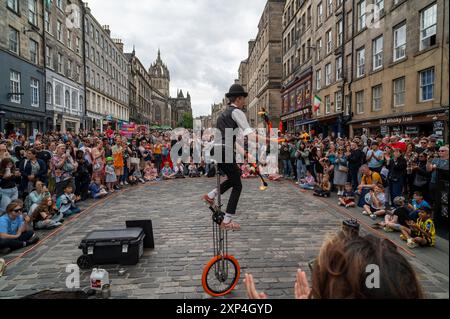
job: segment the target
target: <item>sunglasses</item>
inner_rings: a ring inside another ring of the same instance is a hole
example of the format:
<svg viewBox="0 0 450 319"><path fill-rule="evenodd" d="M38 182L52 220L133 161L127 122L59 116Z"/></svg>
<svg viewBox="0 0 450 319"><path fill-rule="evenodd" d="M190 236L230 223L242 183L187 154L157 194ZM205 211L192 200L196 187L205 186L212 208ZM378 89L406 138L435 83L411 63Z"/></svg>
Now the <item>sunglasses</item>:
<svg viewBox="0 0 450 319"><path fill-rule="evenodd" d="M19 209L15 209L12 211L16 213L23 212L23 208L17 208Z"/></svg>

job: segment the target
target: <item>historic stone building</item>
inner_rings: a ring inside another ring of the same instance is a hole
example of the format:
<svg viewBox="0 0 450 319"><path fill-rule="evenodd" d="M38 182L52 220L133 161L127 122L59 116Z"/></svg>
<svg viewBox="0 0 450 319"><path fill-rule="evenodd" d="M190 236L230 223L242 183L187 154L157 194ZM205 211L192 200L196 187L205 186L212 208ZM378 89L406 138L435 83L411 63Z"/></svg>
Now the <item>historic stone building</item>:
<svg viewBox="0 0 450 319"><path fill-rule="evenodd" d="M153 124L152 103L152 94L151 79L146 69L136 55L135 50L131 53L126 53L125 55L130 65L128 78L129 82L129 107L130 115L129 120L134 123L141 124Z"/></svg>
<svg viewBox="0 0 450 319"><path fill-rule="evenodd" d="M283 15L283 77L281 95L282 93L282 114L281 119L284 129L291 132L304 130L308 130L312 121L312 91L313 63L316 56L321 55L320 42L314 47L315 42L314 35L315 28L313 24L312 10L313 0L288 0L285 5ZM317 48L317 53L314 57L314 48Z"/></svg>
<svg viewBox="0 0 450 319"><path fill-rule="evenodd" d="M171 127L178 127L182 123L184 114L188 114L191 118L192 116L191 97L188 91L185 97L182 91L183 90L179 90L176 98L170 98L171 112Z"/></svg>
<svg viewBox="0 0 450 319"><path fill-rule="evenodd" d="M0 7L0 129L8 134L19 131L28 136L33 135L34 130L47 130L47 123L45 109L45 97L43 87L45 86L44 53L44 34L43 1L30 1L9 0L1 2Z"/></svg>
<svg viewBox="0 0 450 319"><path fill-rule="evenodd" d="M285 2L284 0L268 0L265 7L258 25L258 33L256 39L249 42L248 73L248 117L251 125L255 127L263 126L263 119L258 114L264 107L276 128L278 124L281 114L281 96L280 91L281 87L282 67L282 26L281 28L283 10Z"/></svg>
<svg viewBox="0 0 450 319"><path fill-rule="evenodd" d="M45 89L46 99L47 115L51 119L48 124L48 128L59 131L65 131L69 130L77 132L84 127L85 84L82 17L83 3L78 0L73 1L61 0L46 3L44 14L45 28L45 52L46 74L46 84ZM72 16L72 20L68 19L67 11Z"/></svg>
<svg viewBox="0 0 450 319"><path fill-rule="evenodd" d="M117 129L121 122L129 122L129 82L128 77L129 63L123 51L124 45L120 39L112 39L109 26L102 26L95 18L92 14L90 8L85 4L84 30L85 32L85 54L86 90L87 128L92 129L103 130L109 125Z"/></svg>

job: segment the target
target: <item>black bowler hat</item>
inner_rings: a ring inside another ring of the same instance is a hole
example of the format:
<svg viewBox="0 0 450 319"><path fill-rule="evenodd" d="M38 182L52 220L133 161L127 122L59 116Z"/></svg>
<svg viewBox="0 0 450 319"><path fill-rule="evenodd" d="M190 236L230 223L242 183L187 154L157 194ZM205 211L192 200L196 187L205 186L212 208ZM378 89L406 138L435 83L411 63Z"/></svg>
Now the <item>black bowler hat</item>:
<svg viewBox="0 0 450 319"><path fill-rule="evenodd" d="M233 84L235 85L232 85L229 91L226 95L227 98L236 97L247 97L248 95L248 94L241 85L237 84Z"/></svg>

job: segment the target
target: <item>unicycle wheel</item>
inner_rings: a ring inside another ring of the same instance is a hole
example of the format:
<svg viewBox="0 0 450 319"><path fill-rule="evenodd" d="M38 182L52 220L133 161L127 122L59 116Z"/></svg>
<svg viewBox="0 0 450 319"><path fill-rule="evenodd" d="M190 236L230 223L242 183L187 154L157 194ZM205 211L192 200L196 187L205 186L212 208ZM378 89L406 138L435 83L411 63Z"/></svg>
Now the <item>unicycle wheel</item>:
<svg viewBox="0 0 450 319"><path fill-rule="evenodd" d="M224 296L232 292L239 280L240 276L240 267L238 261L232 256L226 255L222 257L218 255L208 262L204 269L202 277L202 284L205 292L211 296L216 297Z"/></svg>

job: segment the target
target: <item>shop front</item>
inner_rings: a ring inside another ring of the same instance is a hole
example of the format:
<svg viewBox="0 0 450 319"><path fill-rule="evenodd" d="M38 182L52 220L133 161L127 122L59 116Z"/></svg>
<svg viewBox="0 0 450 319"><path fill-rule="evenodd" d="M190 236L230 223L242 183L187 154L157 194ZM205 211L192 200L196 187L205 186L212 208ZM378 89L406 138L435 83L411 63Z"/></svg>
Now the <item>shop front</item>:
<svg viewBox="0 0 450 319"><path fill-rule="evenodd" d="M15 112L10 110L3 107L4 114L0 117L0 127L3 132L8 135L15 132L19 132L26 136L31 136L35 130L42 132L46 130L45 123L45 114L30 114Z"/></svg>
<svg viewBox="0 0 450 319"><path fill-rule="evenodd" d="M309 71L302 76L281 92L282 100L282 113L281 120L286 131L290 133L296 133L305 130L309 130L308 122L312 120L312 100L311 96L312 78L312 73Z"/></svg>
<svg viewBox="0 0 450 319"><path fill-rule="evenodd" d="M324 138L328 136L342 137L346 136L346 132L345 128L344 123L343 113L334 114L329 116L322 117L317 119L319 121L314 125L314 130L317 135L321 134Z"/></svg>
<svg viewBox="0 0 450 319"><path fill-rule="evenodd" d="M448 143L449 139L449 129L448 108L441 108L432 111L417 113L408 113L401 116L397 116L365 120L361 121L354 121L350 122L350 131L353 136L361 135L365 131L369 136L374 135L380 135L385 136L406 134L411 137L416 137L429 136L434 134L441 140Z"/></svg>

